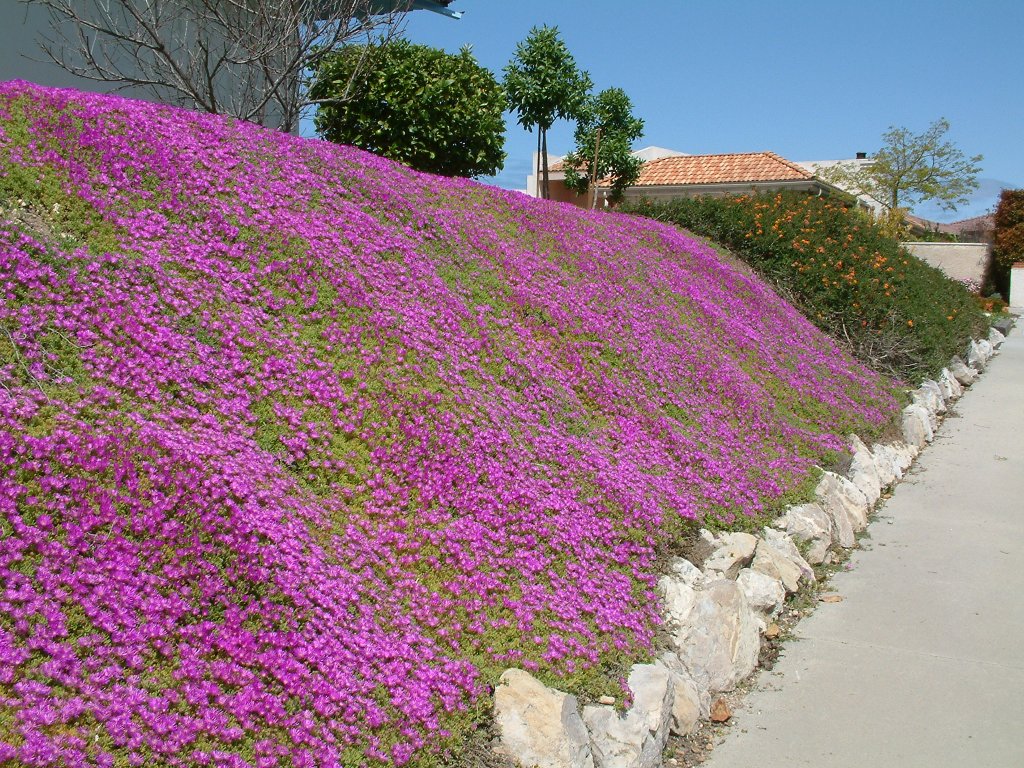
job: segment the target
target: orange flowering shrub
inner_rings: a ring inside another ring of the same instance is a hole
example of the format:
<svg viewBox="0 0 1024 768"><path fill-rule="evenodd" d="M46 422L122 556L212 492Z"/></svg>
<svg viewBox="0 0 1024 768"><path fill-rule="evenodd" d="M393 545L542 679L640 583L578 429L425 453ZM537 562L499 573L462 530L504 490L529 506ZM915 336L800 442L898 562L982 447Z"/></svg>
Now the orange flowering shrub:
<svg viewBox="0 0 1024 768"><path fill-rule="evenodd" d="M875 368L913 380L938 372L971 336L982 332L985 322L979 308L965 287L908 253L894 238L888 236L869 218L841 201L790 193L685 199L664 203L642 202L631 207L630 211L671 222L722 243L775 284L776 288L820 328L848 345L858 357Z"/></svg>

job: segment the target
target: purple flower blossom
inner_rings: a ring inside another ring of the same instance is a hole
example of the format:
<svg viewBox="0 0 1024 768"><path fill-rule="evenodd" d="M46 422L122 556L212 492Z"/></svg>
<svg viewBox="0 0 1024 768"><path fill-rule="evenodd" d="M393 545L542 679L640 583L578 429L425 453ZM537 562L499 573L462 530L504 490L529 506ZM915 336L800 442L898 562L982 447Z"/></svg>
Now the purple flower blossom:
<svg viewBox="0 0 1024 768"><path fill-rule="evenodd" d="M606 654L649 650L658 621L656 560L672 519L752 516L802 482L823 453L841 448L846 432L880 426L896 408L887 383L855 363L760 282L725 265L708 247L670 228L632 218L585 213L463 181L425 176L360 151L140 102L8 83L0 86L0 187L15 167L40 179L37 204L88 212L74 219L55 214L53 233L32 232L17 217L0 216L0 719L0 760L28 765L147 764L236 766L335 765L354 753L381 764L402 764L433 745L486 688L480 672L513 663L559 675L595 667Z"/></svg>

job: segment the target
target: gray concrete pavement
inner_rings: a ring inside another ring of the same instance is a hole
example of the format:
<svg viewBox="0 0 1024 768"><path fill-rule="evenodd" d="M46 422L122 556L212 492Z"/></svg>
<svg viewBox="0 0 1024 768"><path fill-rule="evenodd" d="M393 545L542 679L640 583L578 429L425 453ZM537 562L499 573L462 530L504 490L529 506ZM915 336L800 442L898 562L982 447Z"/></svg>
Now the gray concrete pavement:
<svg viewBox="0 0 1024 768"><path fill-rule="evenodd" d="M789 642L773 671L763 672L704 768L787 767L850 768L1024 768L1024 338L1019 327L1013 331L983 377L959 401L909 475L880 510L861 549L851 558L850 569L834 576L830 590L843 596L843 602L823 604L797 627L798 640Z"/></svg>

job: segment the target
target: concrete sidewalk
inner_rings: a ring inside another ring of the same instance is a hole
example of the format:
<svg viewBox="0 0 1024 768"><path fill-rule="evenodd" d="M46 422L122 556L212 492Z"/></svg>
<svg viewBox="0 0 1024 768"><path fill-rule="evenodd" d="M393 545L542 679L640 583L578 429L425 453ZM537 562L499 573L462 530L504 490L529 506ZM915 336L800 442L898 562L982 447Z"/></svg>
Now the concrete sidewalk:
<svg viewBox="0 0 1024 768"><path fill-rule="evenodd" d="M1021 768L1024 764L1024 338L1017 326L980 380L965 393L910 473L879 511L849 569L833 577L831 590L845 597L841 603L823 604L797 627L798 640L786 644L783 657L771 672L763 672L704 768L787 768L791 766L898 768Z"/></svg>

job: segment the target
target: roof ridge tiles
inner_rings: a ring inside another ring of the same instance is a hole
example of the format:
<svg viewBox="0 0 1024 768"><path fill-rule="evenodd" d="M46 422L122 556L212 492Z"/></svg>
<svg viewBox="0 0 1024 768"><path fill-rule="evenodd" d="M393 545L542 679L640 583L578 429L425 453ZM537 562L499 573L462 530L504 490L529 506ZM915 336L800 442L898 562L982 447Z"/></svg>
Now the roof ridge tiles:
<svg viewBox="0 0 1024 768"><path fill-rule="evenodd" d="M768 151L724 153L667 157L651 161L644 165L637 186L657 186L774 181L810 180L814 178L812 173L775 153Z"/></svg>

